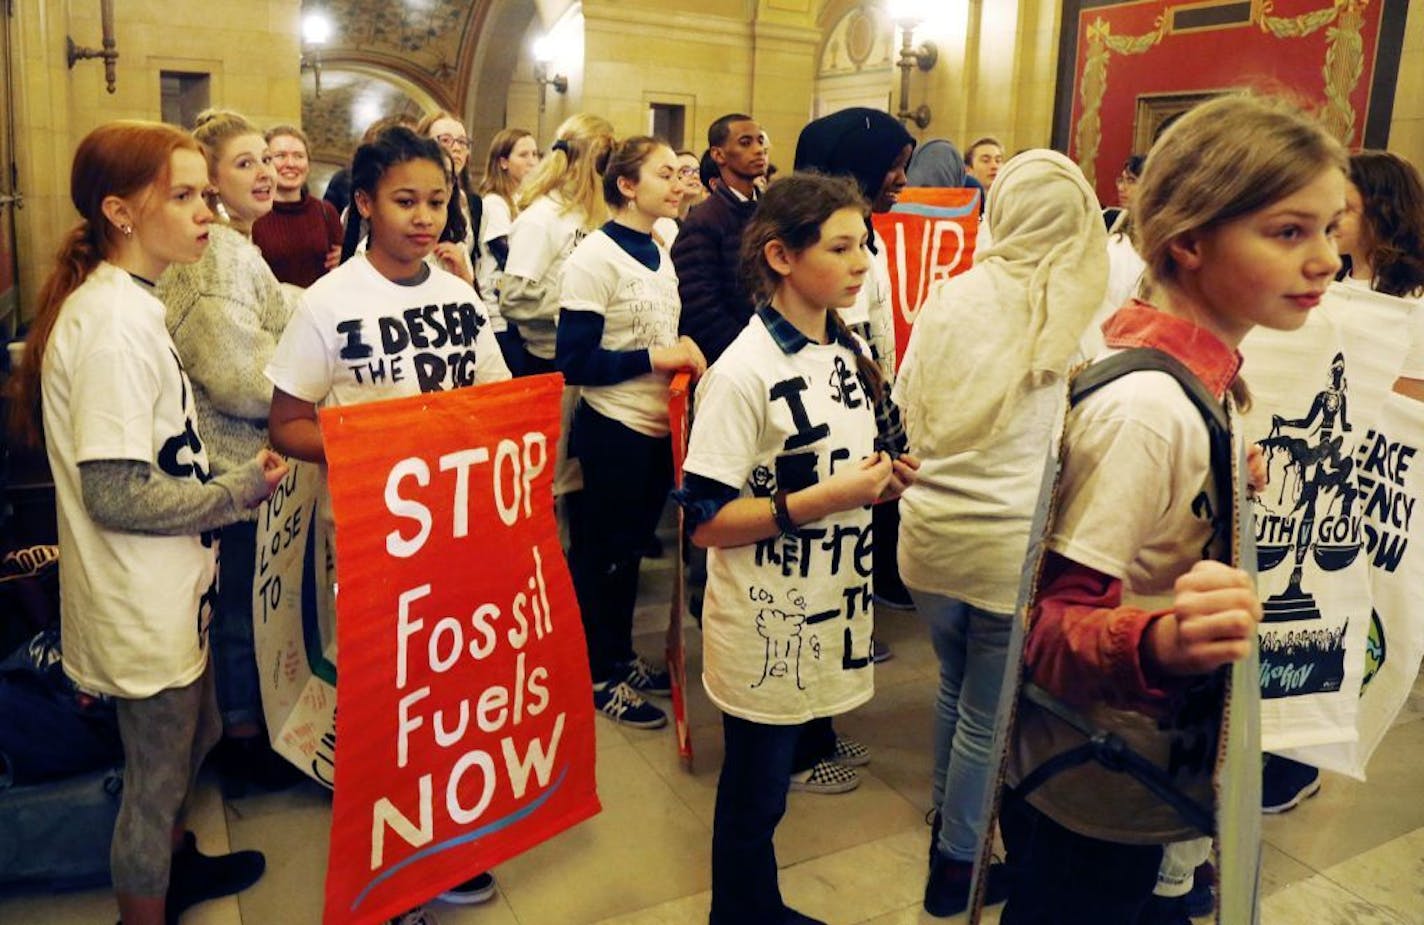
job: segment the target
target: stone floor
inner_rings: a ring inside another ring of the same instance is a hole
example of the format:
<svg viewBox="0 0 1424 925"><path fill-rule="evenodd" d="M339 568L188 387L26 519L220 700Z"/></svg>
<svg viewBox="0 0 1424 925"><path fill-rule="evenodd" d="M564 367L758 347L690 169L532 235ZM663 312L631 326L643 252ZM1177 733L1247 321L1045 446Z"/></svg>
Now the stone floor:
<svg viewBox="0 0 1424 925"><path fill-rule="evenodd" d="M680 769L671 730L638 732L597 720L599 789L603 813L497 869L499 893L493 902L474 908L435 905L442 925L667 925L705 922L708 908L710 829L721 745L717 714L696 683L689 699L696 772ZM875 700L838 722L838 728L868 744L874 756L858 790L838 797L791 794L789 812L776 837L786 900L807 913L839 925L905 925L940 921L921 911L930 768L928 745L937 666L927 638L914 614L884 613L876 636L892 644L896 657L878 667ZM1264 922L1268 925L1354 925L1424 923L1424 683L1420 685L1371 763L1369 784L1327 774L1321 794L1288 814L1265 819ZM330 809L329 794L312 784L285 793L222 802L214 782L204 781L192 822L205 849L256 848L266 853L269 869L260 883L239 897L195 908L184 919L184 925L315 925L320 922ZM116 919L114 901L106 890L63 895L0 895L0 923L7 925L108 925ZM638 618L639 650L655 656L660 650L671 572L666 562L648 562ZM696 628L689 627L690 676L696 679L700 658Z"/></svg>

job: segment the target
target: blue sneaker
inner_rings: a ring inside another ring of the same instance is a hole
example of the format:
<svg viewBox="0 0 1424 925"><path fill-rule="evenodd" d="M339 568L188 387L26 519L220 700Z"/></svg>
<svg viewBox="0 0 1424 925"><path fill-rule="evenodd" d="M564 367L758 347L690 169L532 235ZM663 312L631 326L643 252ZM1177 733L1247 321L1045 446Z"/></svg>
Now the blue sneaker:
<svg viewBox="0 0 1424 925"><path fill-rule="evenodd" d="M606 682L602 689L595 687L593 694L595 709L614 722L635 728L652 729L661 728L667 724L667 716L661 709L646 700L626 682Z"/></svg>
<svg viewBox="0 0 1424 925"><path fill-rule="evenodd" d="M619 667L619 671L627 672L621 680L642 695L667 696L671 695L671 682L670 673L665 669L654 668L650 663L640 656L635 656L631 661Z"/></svg>

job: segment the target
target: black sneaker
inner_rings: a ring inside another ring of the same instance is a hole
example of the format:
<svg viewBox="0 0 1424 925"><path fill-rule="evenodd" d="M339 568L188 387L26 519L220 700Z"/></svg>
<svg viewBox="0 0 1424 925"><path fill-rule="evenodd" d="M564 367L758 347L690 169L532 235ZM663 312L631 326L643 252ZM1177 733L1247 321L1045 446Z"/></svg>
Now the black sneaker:
<svg viewBox="0 0 1424 925"><path fill-rule="evenodd" d="M496 884L492 874L484 872L440 894L437 898L443 902L460 905L474 905L486 902L493 898L496 890Z"/></svg>
<svg viewBox="0 0 1424 925"><path fill-rule="evenodd" d="M670 673L665 669L654 668L650 663L640 656L635 656L631 661L619 667L619 672L626 672L622 680L641 695L667 696L671 695L671 682Z"/></svg>
<svg viewBox="0 0 1424 925"><path fill-rule="evenodd" d="M935 917L948 917L964 912L968 906L973 876L973 862L955 860L935 851L925 889L923 904L925 911ZM1008 867L1002 863L990 863L987 881L985 906L994 905L1004 901L1008 894Z"/></svg>
<svg viewBox="0 0 1424 925"><path fill-rule="evenodd" d="M1263 763L1262 812L1269 814L1276 814L1288 811L1319 791L1321 782L1319 769L1278 755L1266 754Z"/></svg>
<svg viewBox="0 0 1424 925"><path fill-rule="evenodd" d="M1185 896L1165 897L1153 894L1143 907L1136 925L1191 925L1191 919L1187 912Z"/></svg>
<svg viewBox="0 0 1424 925"><path fill-rule="evenodd" d="M607 682L603 689L594 688L593 695L595 709L614 722L637 728L652 729L661 728L667 724L666 714L659 708L646 700L626 682Z"/></svg>
<svg viewBox="0 0 1424 925"><path fill-rule="evenodd" d="M185 832L182 847L173 854L165 907L167 925L177 925L183 912L193 906L213 899L238 893L250 887L260 879L265 870L265 858L260 852L248 850L217 856L206 856L198 852L195 835L191 832Z"/></svg>

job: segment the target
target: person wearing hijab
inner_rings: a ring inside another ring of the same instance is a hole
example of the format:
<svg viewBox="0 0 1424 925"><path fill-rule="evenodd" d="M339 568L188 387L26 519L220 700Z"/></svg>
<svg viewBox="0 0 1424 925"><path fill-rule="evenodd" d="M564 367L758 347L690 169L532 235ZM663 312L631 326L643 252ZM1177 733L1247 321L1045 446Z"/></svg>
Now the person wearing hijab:
<svg viewBox="0 0 1424 925"><path fill-rule="evenodd" d="M915 187L940 188L965 188L967 175L963 156L952 143L944 139L933 139L919 146L915 151L908 166L907 175L909 185Z"/></svg>
<svg viewBox="0 0 1424 925"><path fill-rule="evenodd" d="M935 812L924 906L933 916L949 916L966 908L973 862L984 827L983 807L994 722L1022 568L1045 463L1065 401L1064 376L1079 357L1079 339L1101 301L1107 280L1105 229L1094 192L1073 162L1054 151L1030 150L1010 160L990 190L988 215L994 242L967 272L938 283L921 306L893 395L903 412L912 451L924 459L916 486L903 495L899 565L940 661L940 683L935 710L933 798ZM988 875L991 901L1006 896L1003 869L995 864Z"/></svg>

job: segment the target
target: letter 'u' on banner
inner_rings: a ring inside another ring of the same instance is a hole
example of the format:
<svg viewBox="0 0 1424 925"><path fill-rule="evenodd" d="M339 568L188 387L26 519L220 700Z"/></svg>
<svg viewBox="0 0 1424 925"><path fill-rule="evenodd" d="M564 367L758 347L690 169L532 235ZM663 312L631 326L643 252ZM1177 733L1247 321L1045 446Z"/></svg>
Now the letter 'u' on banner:
<svg viewBox="0 0 1424 925"><path fill-rule="evenodd" d="M884 243L890 278L897 367L902 359L910 338L913 321L932 287L940 281L963 272L973 265L979 226L979 191L971 189L923 188L910 187L902 190L898 204L889 212L872 215L874 226Z"/></svg>
<svg viewBox="0 0 1424 925"><path fill-rule="evenodd" d="M552 489L560 415L561 377L548 375L388 401L325 409L320 413L336 532L339 744L324 923L379 923L523 852L598 812L591 683L577 602L557 536Z"/></svg>

